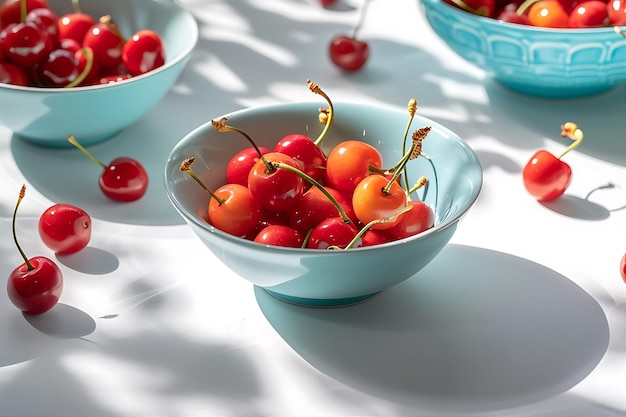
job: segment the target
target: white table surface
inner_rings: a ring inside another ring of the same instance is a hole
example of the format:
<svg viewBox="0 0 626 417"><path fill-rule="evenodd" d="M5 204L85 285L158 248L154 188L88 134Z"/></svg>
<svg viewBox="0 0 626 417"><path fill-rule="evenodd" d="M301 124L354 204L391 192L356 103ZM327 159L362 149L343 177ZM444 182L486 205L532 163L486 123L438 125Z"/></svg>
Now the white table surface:
<svg viewBox="0 0 626 417"><path fill-rule="evenodd" d="M99 169L74 149L52 150L33 147L0 127L0 269L5 276L22 261L11 239L11 216L20 186L27 183L28 193L20 208L17 230L28 256L45 255L57 260L67 283L60 303L44 316L24 317L0 291L0 416L475 416L605 417L626 415L626 288L617 268L626 247L626 93L623 86L596 97L563 101L527 97L507 90L455 55L433 34L414 0L374 0L359 37L369 42L372 56L365 70L348 76L335 69L327 58L327 44L333 35L350 32L358 17L359 0L341 0L344 10L324 10L313 0L180 0L198 18L201 39L190 63L169 95L145 117L110 140L89 148L103 161L125 154L144 162L152 180L146 197L133 204L114 204L101 195L96 183ZM484 187L477 203L461 223L449 246L423 272L365 303L341 309L311 309L285 304L258 290L218 262L183 223L166 198L162 184L162 167L170 149L190 130L211 119L244 107L315 99L305 86L308 77L324 88L332 98L404 107L412 96L419 100L419 113L452 128L474 148L484 168ZM559 137L561 122L575 120L585 132L584 144L566 157L575 172L570 188L560 200L541 205L524 192L520 170L535 150L543 147L558 154L569 142ZM79 254L56 258L41 242L35 229L40 212L57 201L79 205L93 216L93 237L88 247Z"/></svg>

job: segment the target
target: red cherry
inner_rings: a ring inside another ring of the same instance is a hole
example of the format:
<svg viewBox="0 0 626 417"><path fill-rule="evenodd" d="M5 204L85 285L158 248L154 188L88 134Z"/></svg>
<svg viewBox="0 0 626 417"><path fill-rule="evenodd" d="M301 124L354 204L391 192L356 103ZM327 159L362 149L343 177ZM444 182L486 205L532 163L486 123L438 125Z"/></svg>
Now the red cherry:
<svg viewBox="0 0 626 417"><path fill-rule="evenodd" d="M16 65L9 62L0 62L0 83L10 84L22 86L27 86L31 85L30 78L24 69Z"/></svg>
<svg viewBox="0 0 626 417"><path fill-rule="evenodd" d="M586 0L577 5L571 13L570 12L568 23L569 27L574 28L583 28L602 27L607 26L610 20L609 15L609 9L604 1L600 0Z"/></svg>
<svg viewBox="0 0 626 417"><path fill-rule="evenodd" d="M68 204L55 204L44 211L40 217L38 227L39 234L44 244L58 254L71 254L79 251L86 247L90 240L91 236L91 218L85 211L78 207Z"/></svg>
<svg viewBox="0 0 626 417"><path fill-rule="evenodd" d="M227 233L244 238L253 238L259 227L264 217L264 211L260 204L253 196L248 188L239 184L225 184L213 193L214 198L211 199L208 208L209 222L215 227Z"/></svg>
<svg viewBox="0 0 626 417"><path fill-rule="evenodd" d="M128 74L120 74L116 75L110 75L101 77L96 80L92 82L92 85L102 85L115 83L127 80L131 78L132 77Z"/></svg>
<svg viewBox="0 0 626 417"><path fill-rule="evenodd" d="M41 314L46 312L56 305L63 291L63 276L61 270L53 261L46 257L38 256L28 259L19 245L15 231L15 225L17 210L25 194L26 187L22 186L13 216L13 236L17 247L24 260L22 264L15 268L10 274L7 283L7 291L10 301L20 310L28 314Z"/></svg>
<svg viewBox="0 0 626 417"><path fill-rule="evenodd" d="M232 183L239 184L244 186L248 186L248 175L253 165L258 161L259 157L257 149L253 147L249 147L240 151L232 157L227 165L226 172L226 179L228 183ZM262 154L266 154L270 152L269 148L262 147L258 147Z"/></svg>
<svg viewBox="0 0 626 417"><path fill-rule="evenodd" d="M621 26L626 25L626 0L611 0L613 1L608 1L607 6L609 17L609 24L613 26Z"/></svg>
<svg viewBox="0 0 626 417"><path fill-rule="evenodd" d="M282 138L275 146L273 151L291 156L293 158L300 161L304 166L304 172L315 180L320 181L325 177L326 161L326 157L321 149L312 139L305 135L299 134L291 134Z"/></svg>
<svg viewBox="0 0 626 417"><path fill-rule="evenodd" d="M89 30L96 22L94 18L90 15L85 13L71 13L62 16L58 19L57 24L58 37L59 41L70 38L73 39L82 45L83 40L86 34Z"/></svg>
<svg viewBox="0 0 626 417"><path fill-rule="evenodd" d="M38 79L42 86L51 87L63 87L69 84L77 78L80 74L79 67L79 62L74 53L64 49L56 49L43 58L39 65L37 73Z"/></svg>
<svg viewBox="0 0 626 417"><path fill-rule="evenodd" d="M341 217L332 217L326 219L321 222L312 230L307 243L307 248L314 249L327 249L331 246L335 246L344 249L352 242L358 233L358 229L350 223L346 223ZM350 247L359 247L363 246L362 238Z"/></svg>
<svg viewBox="0 0 626 417"><path fill-rule="evenodd" d="M531 25L526 14L519 14L518 11L519 6L516 2L512 2L505 5L500 9L496 16L496 19L510 23L522 24L527 25Z"/></svg>
<svg viewBox="0 0 626 417"><path fill-rule="evenodd" d="M122 59L131 75L137 76L153 70L164 65L166 57L165 54L165 47L161 38L157 33L151 30L141 30L134 34L124 43L122 51Z"/></svg>
<svg viewBox="0 0 626 417"><path fill-rule="evenodd" d="M81 48L74 52L74 57L75 56L78 62L78 71L81 75L85 71L90 61L91 63L91 68L87 74L85 74L84 78L79 84L80 86L89 85L93 84L98 78L101 73L101 69L98 63L94 61L93 56L88 57L86 53L88 48Z"/></svg>
<svg viewBox="0 0 626 417"><path fill-rule="evenodd" d="M298 201L289 214L289 225L303 235L305 235L324 219L331 217L335 217L339 215L338 210L331 200L317 187L311 187ZM352 207L351 198L344 193L327 186L324 188L344 210L346 214L355 225L358 221Z"/></svg>
<svg viewBox="0 0 626 417"><path fill-rule="evenodd" d="M365 247L370 246L374 246L390 242L392 240L385 231L378 230L374 229L368 229L362 236L363 246Z"/></svg>
<svg viewBox="0 0 626 417"><path fill-rule="evenodd" d="M494 0L443 0L444 2L473 14L486 17L493 17L495 12L496 5Z"/></svg>
<svg viewBox="0 0 626 417"><path fill-rule="evenodd" d="M433 227L435 218L432 210L427 204L420 200L413 200L407 203L412 208L398 216L398 220L394 226L386 230L385 233L393 240L398 240L418 234Z"/></svg>
<svg viewBox="0 0 626 417"><path fill-rule="evenodd" d="M320 0L320 4L324 7L329 7L333 5L338 1L336 0Z"/></svg>
<svg viewBox="0 0 626 417"><path fill-rule="evenodd" d="M301 248L303 244L303 236L291 227L283 225L269 225L261 230L254 240L255 242L267 245L276 246L296 248Z"/></svg>
<svg viewBox="0 0 626 417"><path fill-rule="evenodd" d="M38 8L30 11L25 17L25 21L34 23L38 27L43 31L47 33L50 37L56 41L58 32L57 25L58 18L55 12L48 8Z"/></svg>
<svg viewBox="0 0 626 417"><path fill-rule="evenodd" d="M341 35L333 38L329 46L329 55L332 62L339 68L345 71L352 72L360 70L366 63L369 57L369 45L365 42L349 36Z"/></svg>
<svg viewBox="0 0 626 417"><path fill-rule="evenodd" d="M569 24L569 15L564 9L561 3L557 0L540 0L531 5L528 11L528 18L531 25L540 27L563 28L567 28Z"/></svg>
<svg viewBox="0 0 626 417"><path fill-rule="evenodd" d="M620 264L620 272L621 276L625 283L626 283L626 253L622 258Z"/></svg>
<svg viewBox="0 0 626 417"><path fill-rule="evenodd" d="M22 22L21 0L5 0L0 6L0 30L8 26L8 25ZM34 9L45 8L49 7L46 0L25 0L26 10L27 14Z"/></svg>
<svg viewBox="0 0 626 417"><path fill-rule="evenodd" d="M47 47L48 37L46 32L44 32L32 22L14 24L6 28L6 32L2 43L5 56L12 62L23 67L32 67L48 52Z"/></svg>
<svg viewBox="0 0 626 417"><path fill-rule="evenodd" d="M283 163L299 170L303 169L302 163L287 155L271 152L264 155L264 159L260 159L254 165L250 171L248 179L248 186L253 195L261 204L265 209L276 211L280 211L291 210L302 195L304 190L304 179L297 174L284 169L274 167L271 171L267 167L266 163Z"/></svg>
<svg viewBox="0 0 626 417"><path fill-rule="evenodd" d="M94 60L100 68L110 68L118 66L122 61L122 49L124 42L117 27L112 21L109 16L103 16L98 23L91 26L84 36L82 43L83 47L91 48L94 55Z"/></svg>
<svg viewBox="0 0 626 417"><path fill-rule="evenodd" d="M127 157L119 157L114 159L107 165L98 160L90 153L71 135L68 135L68 141L79 149L94 162L103 168L104 172L99 176L99 186L102 192L108 197L113 200L121 202L131 202L140 199L145 193L147 189L149 180L146 170L137 160Z"/></svg>

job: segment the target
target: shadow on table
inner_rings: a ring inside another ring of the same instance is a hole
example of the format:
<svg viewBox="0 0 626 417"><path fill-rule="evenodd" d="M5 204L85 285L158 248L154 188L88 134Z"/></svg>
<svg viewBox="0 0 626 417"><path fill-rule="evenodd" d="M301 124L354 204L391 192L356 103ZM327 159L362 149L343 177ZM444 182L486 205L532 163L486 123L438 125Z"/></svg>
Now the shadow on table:
<svg viewBox="0 0 626 417"><path fill-rule="evenodd" d="M415 277L362 304L342 309L315 309L291 305L277 300L261 289L256 290L257 301L268 321L295 351L318 370L355 389L416 409L473 412L495 410L523 406L563 393L584 379L598 364L608 347L609 335L607 320L601 308L594 299L567 278L545 267L521 258L490 250L450 244L433 262Z"/></svg>

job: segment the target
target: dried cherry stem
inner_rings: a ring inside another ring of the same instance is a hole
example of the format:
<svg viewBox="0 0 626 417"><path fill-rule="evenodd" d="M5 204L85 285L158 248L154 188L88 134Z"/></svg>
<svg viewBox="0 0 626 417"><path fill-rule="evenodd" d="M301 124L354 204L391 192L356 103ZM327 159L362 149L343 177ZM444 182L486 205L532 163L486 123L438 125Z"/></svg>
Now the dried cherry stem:
<svg viewBox="0 0 626 417"><path fill-rule="evenodd" d="M412 136L412 141L411 146L396 165L389 171L394 173L388 184L382 190L384 194L389 195L391 187L403 171L405 171L405 167L409 160L415 159L422 154L422 143L432 128L429 126L415 130ZM409 197L408 190L409 192L408 185L405 191Z"/></svg>
<svg viewBox="0 0 626 417"><path fill-rule="evenodd" d="M99 22L107 26L115 35L119 37L122 42L125 43L126 39L122 34L118 26L115 22L110 15L104 15L99 18Z"/></svg>
<svg viewBox="0 0 626 417"><path fill-rule="evenodd" d="M254 141L248 134L241 130L237 128L231 126L227 124L228 118L224 117L219 120L220 121L211 120L212 127L217 131L221 133L228 132L235 132L243 136L251 145L256 151L260 159L264 164L266 168L266 172L270 173L274 172L276 168L267 160L262 152L258 146Z"/></svg>
<svg viewBox="0 0 626 417"><path fill-rule="evenodd" d="M351 249L366 232L375 224L386 223L384 222L394 221L397 217L406 212L412 209L412 205L407 205L393 215L388 217L372 220L359 230L359 231L343 250L344 250ZM332 245L327 248L330 249L337 249L342 250L339 246Z"/></svg>
<svg viewBox="0 0 626 417"><path fill-rule="evenodd" d="M351 223L350 219L345 212L345 211L333 196L316 180L304 172L288 164L280 162L270 161L270 163L277 169L284 169L298 175L320 190L331 202L337 209L342 219L346 223Z"/></svg>
<svg viewBox="0 0 626 417"><path fill-rule="evenodd" d="M317 84L313 82L309 79L307 82L308 87L310 91L321 96L326 100L328 104L328 108L324 108L323 111L326 115L324 128L318 137L314 142L317 146L321 146L324 139L329 129L333 122L334 116L334 109L332 101L329 97Z"/></svg>
<svg viewBox="0 0 626 417"><path fill-rule="evenodd" d="M16 222L17 212L20 204L25 195L26 187L25 185L22 185L14 211L13 215L12 224L12 231L13 237L15 244L27 267L28 271L31 271L35 269L26 256L21 247L18 241L16 231Z"/></svg>
<svg viewBox="0 0 626 417"><path fill-rule="evenodd" d="M406 126L403 138L402 153L405 154L406 150L407 139L410 127L414 118L417 108L417 102L415 98L412 98L409 102L407 108L409 115L409 119ZM408 176L406 174L406 166L402 169L404 176L405 190L409 190Z"/></svg>
<svg viewBox="0 0 626 417"><path fill-rule="evenodd" d="M567 147L557 158L560 159L570 151L577 148L581 143L584 137L583 131L579 128L577 124L573 122L565 122L561 127L561 137L568 137L574 141L574 142Z"/></svg>
<svg viewBox="0 0 626 417"><path fill-rule="evenodd" d="M70 135L68 135L68 140L69 142L80 150L90 159L95 163L100 166L104 169L106 170L108 166L96 158L85 148L76 140L74 136Z"/></svg>
<svg viewBox="0 0 626 417"><path fill-rule="evenodd" d="M218 196L210 189L205 185L203 181L199 178L191 168L191 166L195 161L196 157L190 157L182 161L180 168L180 171L186 173L200 185L204 190L208 192L210 196L216 200L220 206L225 202L225 199Z"/></svg>
<svg viewBox="0 0 626 417"><path fill-rule="evenodd" d="M422 188L427 186L429 181L428 180L426 176L421 176L416 182L409 190L409 194L410 194Z"/></svg>
<svg viewBox="0 0 626 417"><path fill-rule="evenodd" d="M78 76L78 77L64 87L65 88L72 88L77 86L84 81L90 72L93 66L93 51L90 47L81 48L84 56L85 56L86 62L85 68L83 70Z"/></svg>
<svg viewBox="0 0 626 417"><path fill-rule="evenodd" d="M530 6L539 1L540 0L525 0L525 1L521 3L519 7L517 8L516 13L518 16L522 16Z"/></svg>

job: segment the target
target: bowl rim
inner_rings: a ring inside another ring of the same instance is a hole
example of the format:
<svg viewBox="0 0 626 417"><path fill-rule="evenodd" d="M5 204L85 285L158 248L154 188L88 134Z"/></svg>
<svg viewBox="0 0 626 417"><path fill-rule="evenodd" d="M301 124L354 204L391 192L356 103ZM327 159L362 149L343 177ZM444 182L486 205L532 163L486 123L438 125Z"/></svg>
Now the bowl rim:
<svg viewBox="0 0 626 417"><path fill-rule="evenodd" d="M472 190L468 198L468 202L463 209L427 230L409 237L372 246L353 248L346 250L331 250L317 251L306 248L295 248L267 245L238 237L222 231L216 228L184 208L175 196L168 180L173 155L201 133L213 129L210 120L198 126L186 134L172 149L168 155L165 165L163 178L165 191L170 202L184 219L198 227L222 239L254 249L264 249L274 253L286 252L304 255L327 253L331 256L342 254L375 250L382 248L389 248L411 242L425 239L429 236L444 230L457 224L476 202L481 192L484 182L484 173L477 155L468 143L452 130L433 120L421 115L419 116L426 120L434 127L448 133L451 138L462 145L471 161L478 169L478 174ZM251 112L264 111L278 111L296 106L309 106L319 109L320 101L297 101L299 102L271 104L245 108L233 111L212 119L218 120L224 117L232 117ZM338 100L332 103L336 107L346 106L372 108L373 104L351 102ZM379 110L401 113L406 116L406 111L387 105L376 104L375 107Z"/></svg>
<svg viewBox="0 0 626 417"><path fill-rule="evenodd" d="M186 9L181 6L176 0L168 1L156 1L155 3L170 7L183 17L191 30L191 37L187 45L183 51L160 67L146 73L113 83L96 85L78 86L70 88L60 87L47 87L25 86L4 83L0 83L0 89L4 89L18 91L28 94L53 94L58 95L106 89L120 88L125 85L132 83L139 82L144 79L154 76L175 66L189 57L197 45L199 38L199 28L198 23L194 16Z"/></svg>
<svg viewBox="0 0 626 417"><path fill-rule="evenodd" d="M417 0L425 7L441 9L440 8L446 9L451 13L470 18L475 18L479 21L489 26L503 26L524 32L535 32L549 34L557 34L561 35L564 33L571 34L574 36L583 36L591 33L596 34L611 34L616 35L616 41L620 41L620 37L615 32L615 27L622 27L626 28L626 26L614 25L604 27L584 28L558 28L542 27L512 23L500 20L493 17L487 17L473 14L448 4L441 0Z"/></svg>

